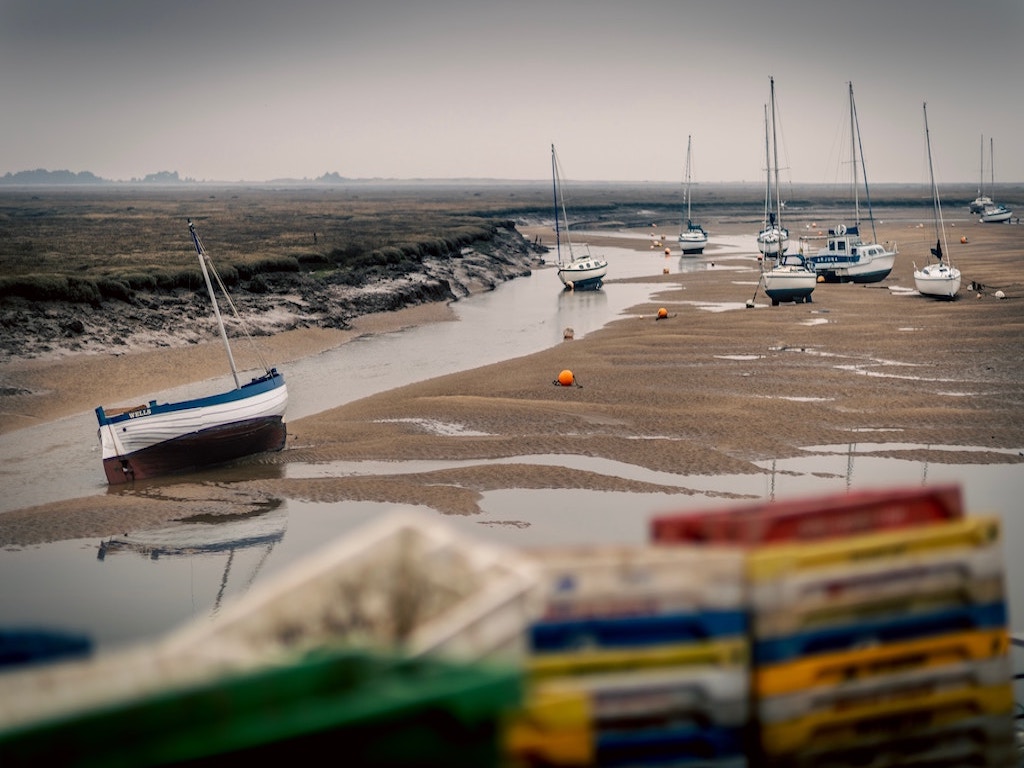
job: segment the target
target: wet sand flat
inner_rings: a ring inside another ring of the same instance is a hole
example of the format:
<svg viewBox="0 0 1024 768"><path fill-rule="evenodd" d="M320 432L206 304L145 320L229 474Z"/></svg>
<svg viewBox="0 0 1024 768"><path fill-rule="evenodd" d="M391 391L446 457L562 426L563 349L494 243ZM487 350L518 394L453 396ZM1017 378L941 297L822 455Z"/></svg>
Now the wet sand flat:
<svg viewBox="0 0 1024 768"><path fill-rule="evenodd" d="M320 501L362 500L424 504L447 514L473 514L481 491L510 488L580 488L643 492L659 489L646 482L521 463L469 465L460 469L401 476L289 478L271 468L293 462L345 460L490 459L544 453L603 457L661 471L694 474L758 472L752 461L799 455L800 446L847 443L875 430L892 442L994 449L933 457L963 463L1024 462L1020 453L995 452L1024 446L1024 227L968 223L950 230L950 256L963 272L963 286L957 302L934 301L913 293L912 261L923 262L934 235L914 225L896 222L879 227L879 241L897 241L900 252L891 277L878 285L819 284L810 304L772 306L757 285L756 259L726 269L713 266L715 234L750 234L749 226L715 227L700 270L650 277L660 284L655 298L601 330L532 355L392 390L290 423L286 450L257 458L266 476L205 473L153 485L142 493L110 494L4 513L0 519L0 544L12 546L115 533L199 514L231 514L272 496ZM0 432L91 409L111 391L151 392L179 384L182 369L197 381L221 373L223 351L214 343L122 355L113 367L101 356L70 356L53 360L11 361L2 368L5 387L46 394L7 397ZM353 331L297 330L260 340L278 365L345 343L359 333L430 321L444 316L444 304L361 318ZM652 246L632 231L587 238L595 251L604 243L647 250ZM427 421L462 425L466 434L439 434L421 426ZM581 386L555 386L553 379L568 367ZM540 228L523 234L548 238L550 231ZM743 306L754 295L756 308ZM670 316L656 319L663 306Z"/></svg>

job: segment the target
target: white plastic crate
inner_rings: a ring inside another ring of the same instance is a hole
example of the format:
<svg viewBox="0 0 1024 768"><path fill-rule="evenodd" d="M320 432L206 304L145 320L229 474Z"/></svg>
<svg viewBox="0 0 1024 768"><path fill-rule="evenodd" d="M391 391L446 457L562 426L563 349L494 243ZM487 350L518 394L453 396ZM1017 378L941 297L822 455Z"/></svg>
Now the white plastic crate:
<svg viewBox="0 0 1024 768"><path fill-rule="evenodd" d="M328 646L355 645L397 649L408 655L443 654L469 661L504 655L521 658L525 650L525 629L539 612L537 565L520 553L471 538L430 514L401 509L345 536L318 553L303 560L273 580L259 585L211 619L197 621L169 637L164 646L165 653L219 659L230 665Z"/></svg>
<svg viewBox="0 0 1024 768"><path fill-rule="evenodd" d="M746 610L744 552L731 548L664 546L597 546L543 550L532 553L540 564L544 605L543 618L550 619L652 615L707 610Z"/></svg>

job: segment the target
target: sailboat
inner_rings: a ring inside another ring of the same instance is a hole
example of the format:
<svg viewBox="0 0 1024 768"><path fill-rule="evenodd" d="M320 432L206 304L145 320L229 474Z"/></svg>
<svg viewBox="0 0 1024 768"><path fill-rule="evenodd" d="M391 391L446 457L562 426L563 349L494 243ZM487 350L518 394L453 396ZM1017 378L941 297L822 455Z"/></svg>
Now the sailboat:
<svg viewBox="0 0 1024 768"><path fill-rule="evenodd" d="M554 144L551 147L555 226L558 275L566 290L596 290L601 288L608 269L608 262L601 258L591 256L589 252L584 256L576 256L570 239L568 219L565 209L559 165ZM565 252L563 257L562 238L563 230L565 237ZM561 225L564 221L564 231Z"/></svg>
<svg viewBox="0 0 1024 768"><path fill-rule="evenodd" d="M240 380L211 279L211 272L227 298L223 283L203 247L190 219L188 225L234 380L234 388L213 395L177 402L159 403L155 400L125 408L95 408L104 471L109 485L114 485L179 472L195 470L261 452L281 450L286 442L286 427L283 420L288 398L284 377L277 369L264 366L264 372L243 385ZM235 308L226 298L234 313Z"/></svg>
<svg viewBox="0 0 1024 768"><path fill-rule="evenodd" d="M767 228L758 235L758 245L765 258L761 260L762 268L760 280L774 307L783 302L809 302L817 281L817 274L806 262L802 254L787 254L788 242L788 231L781 226L781 206L779 205L773 217L769 219L774 235ZM774 78L771 78L771 152L766 151L768 165L769 191L774 170L775 199L778 203L778 158L775 137L776 114ZM766 113L766 145L768 135ZM770 191L765 199L772 197Z"/></svg>
<svg viewBox="0 0 1024 768"><path fill-rule="evenodd" d="M854 222L849 226L841 224L829 229L825 245L814 254L807 257L808 262L826 282L843 283L876 283L888 277L892 270L897 252L895 245L892 250L876 242L877 238L871 206L867 176L852 84L848 84L851 144L852 192L854 207ZM860 235L861 215L857 169L858 154L863 177L865 197L872 236L870 241L864 240ZM801 237L801 250L817 237Z"/></svg>
<svg viewBox="0 0 1024 768"><path fill-rule="evenodd" d="M984 162L984 138L982 133L981 140L980 151L979 180L978 195L975 200L969 204L969 209L970 213L978 214L982 213L985 209L994 203L991 197L983 194Z"/></svg>
<svg viewBox="0 0 1024 768"><path fill-rule="evenodd" d="M701 225L693 223L691 216L691 158L692 136L688 136L688 144L686 160L685 175L686 216L685 229L681 229L678 239L683 255L695 255L703 253L708 240L708 235Z"/></svg>
<svg viewBox="0 0 1024 768"><path fill-rule="evenodd" d="M989 199L989 202L982 208L980 220L984 223L999 223L1009 221L1012 215L1012 210L1001 204L996 204ZM991 188L994 190L994 143L990 136L990 169L992 176Z"/></svg>
<svg viewBox="0 0 1024 768"><path fill-rule="evenodd" d="M781 201L779 195L777 153L775 136L774 78L771 78L772 120L771 118L772 135L769 141L769 124L766 106L765 123L766 176L764 220L763 226L757 236L757 245L763 257L769 259L776 259L788 250L789 231L781 225ZM772 160L771 151L775 148L775 158L774 187L773 185Z"/></svg>
<svg viewBox="0 0 1024 768"><path fill-rule="evenodd" d="M933 168L929 129L928 128L926 102L923 107L926 141L928 155L934 218L936 234L936 246L929 251L936 259L936 263L929 263L920 269L914 263L914 279L917 290L923 295L941 299L951 300L956 298L961 282L961 272L943 259L944 249L948 252L948 246L945 241L944 223L942 217L941 204Z"/></svg>

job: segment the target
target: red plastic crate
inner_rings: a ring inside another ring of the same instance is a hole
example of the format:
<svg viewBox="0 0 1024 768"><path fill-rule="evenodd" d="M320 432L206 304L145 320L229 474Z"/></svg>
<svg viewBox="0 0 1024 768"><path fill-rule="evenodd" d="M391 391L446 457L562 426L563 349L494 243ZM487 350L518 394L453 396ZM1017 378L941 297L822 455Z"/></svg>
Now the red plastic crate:
<svg viewBox="0 0 1024 768"><path fill-rule="evenodd" d="M651 520L650 539L659 544L684 543L712 543L722 545L752 546L775 542L817 540L959 519L963 517L962 494L958 484L923 488L893 489L855 492L752 505L738 508L697 513L681 513L655 517Z"/></svg>

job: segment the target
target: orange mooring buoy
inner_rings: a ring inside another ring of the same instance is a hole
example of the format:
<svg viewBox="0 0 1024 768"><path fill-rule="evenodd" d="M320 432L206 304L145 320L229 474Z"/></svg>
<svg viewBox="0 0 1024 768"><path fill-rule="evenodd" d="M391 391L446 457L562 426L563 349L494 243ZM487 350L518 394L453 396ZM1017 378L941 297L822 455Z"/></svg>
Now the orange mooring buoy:
<svg viewBox="0 0 1024 768"><path fill-rule="evenodd" d="M571 386L575 380L573 372L567 369L560 372L558 376L557 383L566 387Z"/></svg>
<svg viewBox="0 0 1024 768"><path fill-rule="evenodd" d="M962 236L960 240L961 244L967 244L968 240L969 239L965 236Z"/></svg>
<svg viewBox="0 0 1024 768"><path fill-rule="evenodd" d="M658 319L663 319L668 317L668 313L666 308L663 307L658 309L657 315Z"/></svg>

